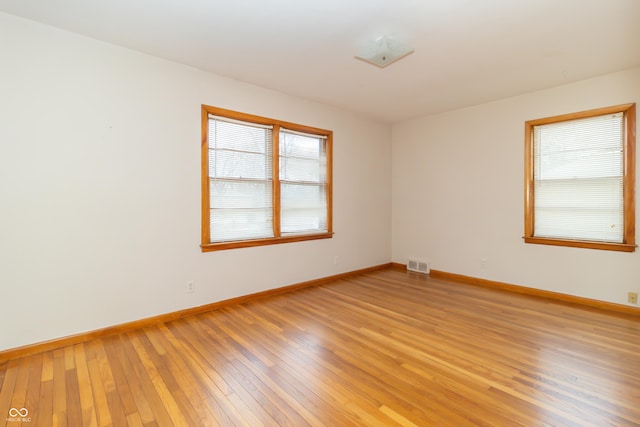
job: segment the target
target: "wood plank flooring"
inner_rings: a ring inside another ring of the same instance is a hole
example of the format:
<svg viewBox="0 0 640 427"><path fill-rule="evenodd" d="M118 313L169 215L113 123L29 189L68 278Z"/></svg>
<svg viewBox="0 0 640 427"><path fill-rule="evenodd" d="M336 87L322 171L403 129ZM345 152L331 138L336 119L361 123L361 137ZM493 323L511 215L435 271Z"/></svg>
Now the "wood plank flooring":
<svg viewBox="0 0 640 427"><path fill-rule="evenodd" d="M435 279L390 269L250 302L132 332L112 336L0 363L0 425L13 426L392 426L640 426L640 318ZM29 412L22 423L23 407Z"/></svg>

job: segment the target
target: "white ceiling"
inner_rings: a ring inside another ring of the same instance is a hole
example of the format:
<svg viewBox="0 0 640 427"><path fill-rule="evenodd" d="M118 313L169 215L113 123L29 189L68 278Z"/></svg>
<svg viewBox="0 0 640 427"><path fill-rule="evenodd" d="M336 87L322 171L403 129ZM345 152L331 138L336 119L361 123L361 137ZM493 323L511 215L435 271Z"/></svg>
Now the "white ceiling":
<svg viewBox="0 0 640 427"><path fill-rule="evenodd" d="M16 15L271 89L359 112L386 122L394 122L498 99L583 79L640 65L640 0L226 0L0 0L0 11ZM381 35L389 35L414 47L414 53L383 70L353 58L366 43Z"/></svg>

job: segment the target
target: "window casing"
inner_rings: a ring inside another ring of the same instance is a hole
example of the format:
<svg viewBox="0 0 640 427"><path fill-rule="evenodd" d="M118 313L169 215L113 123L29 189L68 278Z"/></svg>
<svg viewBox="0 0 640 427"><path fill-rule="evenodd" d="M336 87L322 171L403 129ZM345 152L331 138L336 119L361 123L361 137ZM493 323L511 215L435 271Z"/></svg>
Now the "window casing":
<svg viewBox="0 0 640 427"><path fill-rule="evenodd" d="M209 251L326 238L332 238L332 132L305 126L203 105L202 116L202 251Z"/></svg>
<svg viewBox="0 0 640 427"><path fill-rule="evenodd" d="M632 252L635 247L635 103L610 107L525 122L525 243L533 243Z"/></svg>

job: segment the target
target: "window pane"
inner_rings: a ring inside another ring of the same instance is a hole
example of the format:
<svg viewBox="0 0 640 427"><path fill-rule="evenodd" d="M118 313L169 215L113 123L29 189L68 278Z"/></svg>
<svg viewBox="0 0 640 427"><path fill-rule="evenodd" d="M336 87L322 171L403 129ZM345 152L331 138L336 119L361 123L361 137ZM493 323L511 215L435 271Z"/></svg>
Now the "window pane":
<svg viewBox="0 0 640 427"><path fill-rule="evenodd" d="M282 233L318 232L327 231L326 185L297 184L283 183L281 186L281 227Z"/></svg>
<svg viewBox="0 0 640 427"><path fill-rule="evenodd" d="M296 158L280 157L280 177L282 180L295 181L318 182L324 182L326 173L326 162L324 158L322 161Z"/></svg>
<svg viewBox="0 0 640 427"><path fill-rule="evenodd" d="M323 138L311 135L302 135L298 133L291 133L284 130L280 134L280 156L297 157L311 159L318 159L326 155L325 144L325 139Z"/></svg>
<svg viewBox="0 0 640 427"><path fill-rule="evenodd" d="M623 166L623 114L615 114L570 121L549 124L535 127L536 175L538 179L554 179L622 176Z"/></svg>
<svg viewBox="0 0 640 427"><path fill-rule="evenodd" d="M270 208L272 205L272 185L271 181L246 181L218 180L210 179L210 208L215 209L240 208Z"/></svg>
<svg viewBox="0 0 640 427"><path fill-rule="evenodd" d="M623 114L619 113L560 122L536 126L536 130L544 144L541 149L543 154L558 152L566 152L605 148L621 148L620 141L623 135Z"/></svg>
<svg viewBox="0 0 640 427"><path fill-rule="evenodd" d="M244 151L264 154L271 150L271 144L265 144L271 141L272 130L268 128L253 126L249 123L244 124L227 122L214 119L209 119L209 149L226 149Z"/></svg>
<svg viewBox="0 0 640 427"><path fill-rule="evenodd" d="M327 167L326 152L326 141L324 138L311 135L303 135L295 133L290 133L286 131L280 131L280 180L311 182L326 182L326 171Z"/></svg>
<svg viewBox="0 0 640 427"><path fill-rule="evenodd" d="M243 240L273 237L273 230L271 208L267 209L211 209L210 215L211 237L211 242L218 242Z"/></svg>
<svg viewBox="0 0 640 427"><path fill-rule="evenodd" d="M324 138L306 134L292 133L285 130L280 133L280 166L281 192L281 231L283 235L292 234L314 233L327 231L326 179L327 175L326 142Z"/></svg>
<svg viewBox="0 0 640 427"><path fill-rule="evenodd" d="M209 168L211 177L228 178L265 179L270 179L272 175L271 168L272 164L270 159L267 155L243 152L223 150L210 150L209 158L210 166Z"/></svg>
<svg viewBox="0 0 640 427"><path fill-rule="evenodd" d="M556 153L539 156L539 178L548 180L553 179L576 178L605 177L617 177L622 176L623 170L623 151L619 148L614 150L597 149L572 152Z"/></svg>
<svg viewBox="0 0 640 427"><path fill-rule="evenodd" d="M210 232L211 242L231 241L260 238L273 237L272 206L272 186L270 181L262 182L230 181L210 180L210 199Z"/></svg>
<svg viewBox="0 0 640 427"><path fill-rule="evenodd" d="M574 180L570 184L562 180L540 181L535 183L536 202L535 211L535 228L537 237L564 238L580 240L608 241L622 243L624 236L624 218L623 211L620 207L623 195L623 184L622 179L616 178L610 179Z"/></svg>
<svg viewBox="0 0 640 427"><path fill-rule="evenodd" d="M234 241L261 238L273 237L272 162L272 130L263 126L254 126L250 123L230 122L209 118L209 169L210 183L209 187L210 227L210 242Z"/></svg>

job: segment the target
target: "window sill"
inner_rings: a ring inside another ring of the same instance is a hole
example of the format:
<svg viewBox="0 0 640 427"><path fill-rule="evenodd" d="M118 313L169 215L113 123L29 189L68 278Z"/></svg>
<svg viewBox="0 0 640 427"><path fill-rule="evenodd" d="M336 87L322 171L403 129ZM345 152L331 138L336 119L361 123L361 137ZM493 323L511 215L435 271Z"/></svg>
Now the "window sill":
<svg viewBox="0 0 640 427"><path fill-rule="evenodd" d="M555 239L535 237L523 237L525 243L540 244L558 246L574 247L592 249L626 252L635 252L636 245L620 243L611 243L587 241L571 240Z"/></svg>
<svg viewBox="0 0 640 427"><path fill-rule="evenodd" d="M251 247L262 246L285 243L332 238L334 233L330 232L325 233L306 235L301 235L273 238L238 241L215 243L209 243L201 245L202 252L208 252L231 249Z"/></svg>

